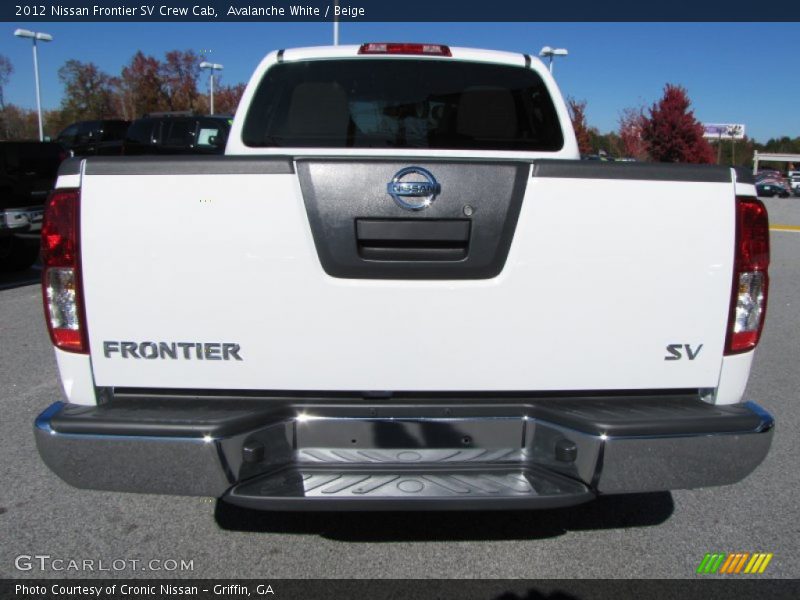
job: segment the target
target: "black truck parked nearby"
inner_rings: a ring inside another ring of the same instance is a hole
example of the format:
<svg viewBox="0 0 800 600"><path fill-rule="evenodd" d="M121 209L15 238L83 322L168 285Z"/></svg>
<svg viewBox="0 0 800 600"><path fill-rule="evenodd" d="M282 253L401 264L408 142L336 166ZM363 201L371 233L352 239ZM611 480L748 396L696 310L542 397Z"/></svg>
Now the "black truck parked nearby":
<svg viewBox="0 0 800 600"><path fill-rule="evenodd" d="M60 162L69 155L60 144L51 142L17 141L2 141L0 145L0 272L22 270L31 266L39 257L40 237L45 201L49 192L53 188Z"/></svg>
<svg viewBox="0 0 800 600"><path fill-rule="evenodd" d="M65 128L57 137L57 141L76 156L109 155L120 155L124 138L131 121L116 119L102 120L83 121L74 123Z"/></svg>
<svg viewBox="0 0 800 600"><path fill-rule="evenodd" d="M223 154L232 120L230 116L208 116L180 113L150 113L132 123L127 132L123 145L123 155L165 155L188 154Z"/></svg>

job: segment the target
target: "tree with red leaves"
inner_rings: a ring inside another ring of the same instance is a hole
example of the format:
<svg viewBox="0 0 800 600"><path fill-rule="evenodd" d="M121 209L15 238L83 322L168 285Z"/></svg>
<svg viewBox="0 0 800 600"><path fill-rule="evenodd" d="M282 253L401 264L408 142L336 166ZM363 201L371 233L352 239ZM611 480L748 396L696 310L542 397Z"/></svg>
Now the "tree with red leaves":
<svg viewBox="0 0 800 600"><path fill-rule="evenodd" d="M586 101L578 101L570 96L567 100L567 105L570 117L576 137L580 154L582 155L591 153L592 149L590 130L587 124L585 115Z"/></svg>
<svg viewBox="0 0 800 600"><path fill-rule="evenodd" d="M114 100L115 92L115 80L92 62L85 63L71 58L58 70L58 76L64 86L64 95L61 105L61 110L65 120L70 122L88 119L107 118L116 116L116 109Z"/></svg>
<svg viewBox="0 0 800 600"><path fill-rule="evenodd" d="M9 81L9 79L14 70L12 64L7 57L0 55L0 111L5 110L4 91L4 87Z"/></svg>
<svg viewBox="0 0 800 600"><path fill-rule="evenodd" d="M215 89L214 100L215 98L215 111L219 114L228 114L232 115L235 113L246 86L243 82L235 85L221 85Z"/></svg>
<svg viewBox="0 0 800 600"><path fill-rule="evenodd" d="M132 58L129 64L122 69L118 92L118 101L122 108L120 112L126 119L134 119L146 113L169 110L168 95L161 78L162 65L158 59L138 51Z"/></svg>
<svg viewBox="0 0 800 600"><path fill-rule="evenodd" d="M197 86L200 73L200 57L192 50L182 51L174 50L166 53L165 60L161 65L160 74L162 83L167 93L169 110L175 111L186 110L196 111L200 95Z"/></svg>
<svg viewBox="0 0 800 600"><path fill-rule="evenodd" d="M664 96L649 109L650 117L643 120L642 135L648 153L652 160L660 162L709 163L715 162L714 152L707 140L703 138L703 127L696 119L693 112L689 108L691 104L686 90L679 85L667 84L664 89Z"/></svg>
<svg viewBox="0 0 800 600"><path fill-rule="evenodd" d="M640 108L627 108L623 110L619 118L619 135L624 156L636 159L642 161L648 158L644 140L642 138L642 132L645 120L644 109Z"/></svg>

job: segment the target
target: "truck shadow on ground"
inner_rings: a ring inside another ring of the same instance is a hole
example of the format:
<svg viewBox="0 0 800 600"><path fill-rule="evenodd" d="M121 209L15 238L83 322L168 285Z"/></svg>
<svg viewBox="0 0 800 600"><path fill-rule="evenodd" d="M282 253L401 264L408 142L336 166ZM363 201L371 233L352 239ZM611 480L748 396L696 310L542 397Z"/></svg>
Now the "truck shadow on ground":
<svg viewBox="0 0 800 600"><path fill-rule="evenodd" d="M541 592L535 589L531 589L526 592L524 596L521 596L512 592L506 592L493 600L580 600L578 596L574 596L565 592L558 591L548 594L545 592Z"/></svg>
<svg viewBox="0 0 800 600"><path fill-rule="evenodd" d="M563 591L555 591L551 593L544 592L534 589L530 589L522 595L509 591L493 598L493 600L580 600L579 597Z"/></svg>
<svg viewBox="0 0 800 600"><path fill-rule="evenodd" d="M38 262L34 267L22 271L10 272L4 272L0 271L0 291L10 289L36 284L40 284L42 276L41 267Z"/></svg>
<svg viewBox="0 0 800 600"><path fill-rule="evenodd" d="M656 526L668 520L674 511L673 497L668 491L654 493L605 496L587 504L561 509L522 511L372 512L317 513L313 512L267 512L248 509L217 501L215 516L217 524L224 530L271 533L310 534L341 541L356 542L453 540L458 541L503 540L523 540L556 537L574 531Z"/></svg>

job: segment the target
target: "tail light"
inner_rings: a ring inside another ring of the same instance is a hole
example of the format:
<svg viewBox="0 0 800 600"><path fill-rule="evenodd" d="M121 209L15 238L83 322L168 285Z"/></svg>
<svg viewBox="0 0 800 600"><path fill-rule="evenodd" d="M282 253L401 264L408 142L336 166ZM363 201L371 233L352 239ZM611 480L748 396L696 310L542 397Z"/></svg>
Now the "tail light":
<svg viewBox="0 0 800 600"><path fill-rule="evenodd" d="M768 288L768 269L770 256L768 216L764 204L755 198L747 197L736 197L736 245L734 263L734 274L725 355L735 354L752 350L758 343L763 327L767 304Z"/></svg>
<svg viewBox="0 0 800 600"><path fill-rule="evenodd" d="M79 233L79 191L74 189L57 189L50 193L47 202L42 230L43 294L46 321L52 342L56 347L71 352L88 353L80 262Z"/></svg>
<svg viewBox="0 0 800 600"><path fill-rule="evenodd" d="M442 56L451 57L451 52L449 46L438 44L402 43L365 43L360 46L358 54L384 54L407 55L425 55Z"/></svg>

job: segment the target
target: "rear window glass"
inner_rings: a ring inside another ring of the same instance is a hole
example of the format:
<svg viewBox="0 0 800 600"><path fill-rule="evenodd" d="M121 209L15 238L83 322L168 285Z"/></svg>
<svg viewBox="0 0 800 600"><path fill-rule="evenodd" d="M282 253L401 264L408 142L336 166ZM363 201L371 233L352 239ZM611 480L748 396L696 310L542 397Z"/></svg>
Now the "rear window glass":
<svg viewBox="0 0 800 600"><path fill-rule="evenodd" d="M143 144L148 144L152 143L153 130L155 122L152 120L140 120L134 122L128 129L125 137L128 142Z"/></svg>
<svg viewBox="0 0 800 600"><path fill-rule="evenodd" d="M198 123L197 146L206 148L219 147L223 145L226 140L230 127L229 123L225 120L217 119L200 119Z"/></svg>
<svg viewBox="0 0 800 600"><path fill-rule="evenodd" d="M175 146L189 146L193 144L194 140L194 121L177 120L169 123L169 132L164 141L164 145Z"/></svg>
<svg viewBox="0 0 800 600"><path fill-rule="evenodd" d="M207 128L201 127L198 133L197 145L210 146L212 145L211 140L216 139L219 134L219 130L216 128Z"/></svg>
<svg viewBox="0 0 800 600"><path fill-rule="evenodd" d="M58 139L68 139L74 137L78 132L78 124L73 124L65 129L58 135Z"/></svg>
<svg viewBox="0 0 800 600"><path fill-rule="evenodd" d="M257 90L246 118L243 133L244 144L253 147L404 148L512 150L523 151L554 151L563 148L563 137L552 101L540 77L533 71L517 67L454 61L453 60L326 60L277 64L266 73Z"/></svg>
<svg viewBox="0 0 800 600"><path fill-rule="evenodd" d="M107 141L118 140L123 139L128 128L129 123L124 121L107 121L102 124L103 132L103 139Z"/></svg>

